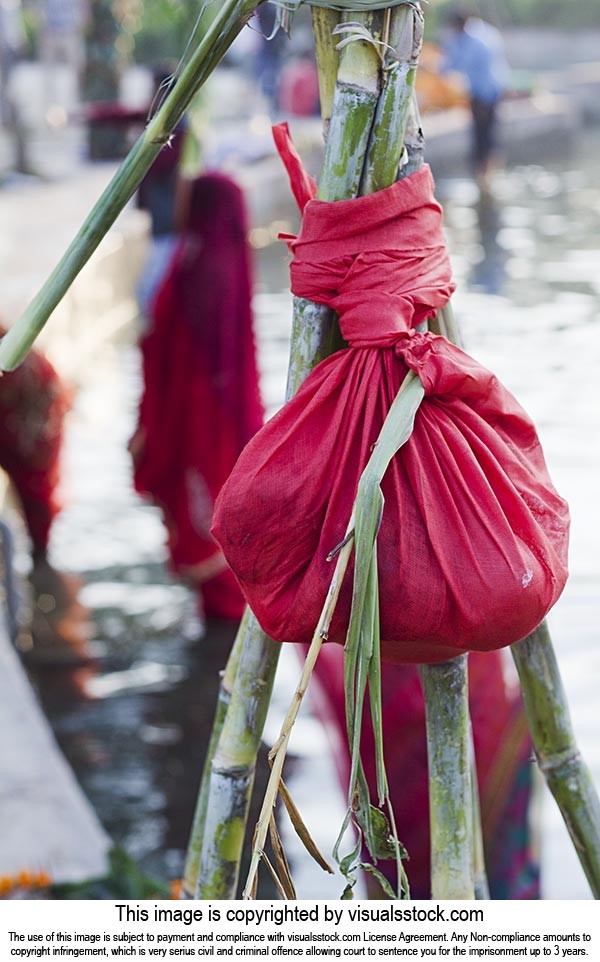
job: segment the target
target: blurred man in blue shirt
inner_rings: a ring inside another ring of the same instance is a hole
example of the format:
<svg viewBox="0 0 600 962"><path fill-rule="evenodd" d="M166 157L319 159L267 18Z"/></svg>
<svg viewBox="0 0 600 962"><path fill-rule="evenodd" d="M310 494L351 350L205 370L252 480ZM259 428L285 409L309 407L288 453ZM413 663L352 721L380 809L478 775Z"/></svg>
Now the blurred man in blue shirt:
<svg viewBox="0 0 600 962"><path fill-rule="evenodd" d="M472 153L475 176L481 184L485 185L496 145L497 109L507 87L509 70L504 51L504 44L500 33L492 25L472 16L466 11L461 9L453 13L450 19L450 33L444 48L445 57L443 71L459 73L465 82L469 93L473 122L473 138Z"/></svg>

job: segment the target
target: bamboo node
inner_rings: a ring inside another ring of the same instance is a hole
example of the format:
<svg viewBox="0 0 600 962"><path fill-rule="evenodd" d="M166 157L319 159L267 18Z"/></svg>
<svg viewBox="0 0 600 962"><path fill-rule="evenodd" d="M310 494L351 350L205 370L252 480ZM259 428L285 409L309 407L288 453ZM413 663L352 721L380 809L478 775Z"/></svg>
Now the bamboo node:
<svg viewBox="0 0 600 962"><path fill-rule="evenodd" d="M577 769L583 760L578 749L571 747L563 751L548 757L544 757L541 753L536 753L538 764L542 772L549 775L555 775L560 772L568 772L569 769Z"/></svg>
<svg viewBox="0 0 600 962"><path fill-rule="evenodd" d="M166 146L170 148L172 147L173 139L173 134L169 132L164 134L159 134L153 137L150 142L154 145L159 145L162 147Z"/></svg>
<svg viewBox="0 0 600 962"><path fill-rule="evenodd" d="M382 40L377 39L373 35L363 24L352 21L337 25L332 32L332 36L346 35L336 44L335 49L341 51L350 44L354 42L361 42L371 45L374 49L383 66L387 52L393 50L391 45Z"/></svg>

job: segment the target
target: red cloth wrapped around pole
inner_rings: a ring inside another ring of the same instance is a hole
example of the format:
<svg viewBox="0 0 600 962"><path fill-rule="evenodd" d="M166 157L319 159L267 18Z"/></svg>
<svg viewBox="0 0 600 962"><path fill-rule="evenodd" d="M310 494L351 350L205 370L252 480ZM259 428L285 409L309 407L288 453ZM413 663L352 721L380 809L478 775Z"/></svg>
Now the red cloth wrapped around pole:
<svg viewBox="0 0 600 962"><path fill-rule="evenodd" d="M217 502L212 530L263 629L278 642L306 642L314 631L333 572L326 556L343 539L361 475L391 404L410 368L420 377L426 391L411 438L394 458L382 482L385 506L378 542L382 659L397 663L442 661L468 650L490 650L512 644L534 630L560 595L567 577L568 507L553 488L533 423L514 398L489 371L444 338L414 330L448 301L453 289L439 206L428 166L374 195L332 203L311 199L312 186L301 170L284 128L277 137L303 214L301 235L287 240L294 257L291 267L292 293L332 307L338 314L342 333L349 346L319 364L292 399L271 419L244 449ZM329 640L343 644L349 619L352 584L350 569L329 631Z"/></svg>

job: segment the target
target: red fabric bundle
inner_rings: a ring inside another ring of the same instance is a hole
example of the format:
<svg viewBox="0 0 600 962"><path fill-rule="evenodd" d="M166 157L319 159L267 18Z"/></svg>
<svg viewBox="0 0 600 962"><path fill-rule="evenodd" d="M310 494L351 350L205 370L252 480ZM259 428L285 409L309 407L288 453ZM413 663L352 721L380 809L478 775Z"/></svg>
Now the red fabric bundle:
<svg viewBox="0 0 600 962"><path fill-rule="evenodd" d="M563 590L567 575L568 508L552 486L534 426L517 402L491 373L444 338L413 330L448 300L453 288L442 231L441 209L435 200L428 166L374 195L333 203L307 199L309 184L283 131L283 153L298 201L305 202L301 235L290 240L292 292L337 310L342 332L350 346L319 364L298 392L246 446L216 504L213 532L263 629L277 641L304 642L311 638L333 573L326 556L343 538L360 477L391 404L409 368L418 373L427 394L417 414L413 436L393 460L382 482L385 508L378 540L382 658L392 662L432 662L452 658L462 650L492 650L518 641L538 625ZM343 644L349 616L352 574L345 581L328 639Z"/></svg>

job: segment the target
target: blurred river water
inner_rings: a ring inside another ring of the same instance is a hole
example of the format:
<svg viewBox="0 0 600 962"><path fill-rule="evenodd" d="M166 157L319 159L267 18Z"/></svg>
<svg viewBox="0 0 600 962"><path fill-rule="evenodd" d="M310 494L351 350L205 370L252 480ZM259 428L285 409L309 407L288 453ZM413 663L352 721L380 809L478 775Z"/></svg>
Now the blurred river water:
<svg viewBox="0 0 600 962"><path fill-rule="evenodd" d="M135 345L125 338L103 349L86 379L69 422L66 457L65 508L56 524L52 544L53 562L82 576L82 601L90 608L95 627L92 646L98 662L91 667L35 672L34 680L61 745L107 831L149 870L169 879L180 876L212 713L217 671L223 665L232 636L231 625L210 626L205 640L196 640L193 599L166 573L163 530L157 510L141 502L132 489L126 444L134 426L140 382L139 359ZM440 180L437 191L445 207L447 232L458 289L454 301L468 350L499 375L537 422L554 483L572 507L571 579L550 620L579 743L600 787L600 714L596 695L600 666L597 626L600 622L599 571L600 509L597 495L600 472L600 408L597 385L600 358L600 172L596 163L600 133L585 136L578 150L554 161L500 172L493 199L481 200L470 180ZM344 811L333 764L318 722L305 710L292 739L289 781L298 805L324 851L330 853ZM270 412L282 403L286 374L291 308L284 247L276 244L257 251L256 316L263 390ZM589 898L588 889L552 800L543 788L542 852L545 898ZM301 897L339 897L342 879L328 879L311 866L286 833ZM265 735L268 744L274 740L299 670L295 654L285 651Z"/></svg>

